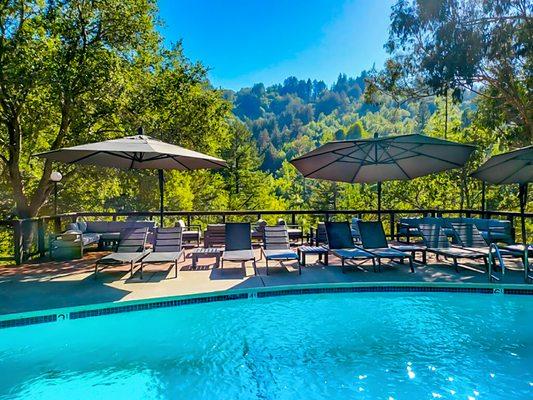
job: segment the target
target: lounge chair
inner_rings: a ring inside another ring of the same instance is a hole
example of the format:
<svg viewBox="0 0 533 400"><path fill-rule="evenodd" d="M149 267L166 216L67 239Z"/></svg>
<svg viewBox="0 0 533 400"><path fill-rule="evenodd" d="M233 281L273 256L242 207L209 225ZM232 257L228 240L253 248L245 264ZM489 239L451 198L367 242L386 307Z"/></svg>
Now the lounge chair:
<svg viewBox="0 0 533 400"><path fill-rule="evenodd" d="M359 233L363 249L375 256L378 262L378 269L381 269L381 259L390 259L391 261L398 260L403 263L404 259L408 259L411 272L415 272L413 265L413 259L412 255L400 251L389 247L381 221L359 221L358 223Z"/></svg>
<svg viewBox="0 0 533 400"><path fill-rule="evenodd" d="M154 237L153 251L141 260L140 267L140 278L143 279L143 266L146 264L162 264L173 263L175 271L174 277L177 278L177 264L182 255L185 260L185 255L182 248L182 227L174 227L172 228L157 228Z"/></svg>
<svg viewBox="0 0 533 400"><path fill-rule="evenodd" d="M263 246L261 250L265 258L266 268L266 273L268 276L269 266L268 264L269 260L274 260L278 262L292 260L298 260L298 254L290 248L289 238L288 234L287 227L283 225L276 226L264 226L264 233ZM298 272L301 276L301 269L299 261L298 264Z"/></svg>
<svg viewBox="0 0 533 400"><path fill-rule="evenodd" d="M257 275L257 271L256 260L251 241L251 228L250 223L226 223L225 228L225 249L222 255L221 262L222 269L224 265L224 261L236 262L240 262L244 270L246 261L251 261L254 269L254 274Z"/></svg>
<svg viewBox="0 0 533 400"><path fill-rule="evenodd" d="M474 250L470 250L458 247L453 247L450 243L447 236L443 231L440 225L436 224L419 224L419 230L428 252L435 254L437 257L442 256L452 258L456 273L459 272L459 268L458 259L466 259L475 260L482 259L488 271L488 255Z"/></svg>
<svg viewBox="0 0 533 400"><path fill-rule="evenodd" d="M504 247L504 249L511 252L516 256L521 257L524 265L524 278L526 283L530 283L533 279L533 275L530 275L530 272L533 272L529 262L530 259L533 259L533 244L515 244L509 245Z"/></svg>
<svg viewBox="0 0 533 400"><path fill-rule="evenodd" d="M376 266L374 255L354 245L350 224L347 222L326 222L325 225L328 243L331 253L341 259L341 264L342 272L345 273L345 260L372 260L374 271Z"/></svg>
<svg viewBox="0 0 533 400"><path fill-rule="evenodd" d="M488 244L485 238L478 229L476 225L472 223L459 222L455 223L451 222L455 231L459 247L485 254L489 257L489 261L498 258L503 275L505 272L505 267L503 258L517 258L521 260L525 266L527 262L524 251L513 251L505 247L501 247L494 243Z"/></svg>
<svg viewBox="0 0 533 400"><path fill-rule="evenodd" d="M103 269L108 266L112 266L128 264L130 265L130 277L133 276L133 270L134 264L146 256L150 251L145 249L146 241L148 233L148 228L136 228L138 229L125 230L122 234L116 251L99 259L95 264L94 278L96 279L99 266L104 265Z"/></svg>

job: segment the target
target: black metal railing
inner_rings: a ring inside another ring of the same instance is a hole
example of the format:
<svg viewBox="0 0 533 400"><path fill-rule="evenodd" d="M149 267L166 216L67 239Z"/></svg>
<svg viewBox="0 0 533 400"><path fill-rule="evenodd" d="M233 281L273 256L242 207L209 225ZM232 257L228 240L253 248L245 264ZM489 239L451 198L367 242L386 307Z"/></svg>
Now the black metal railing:
<svg viewBox="0 0 533 400"><path fill-rule="evenodd" d="M188 225L199 225L204 226L209 223L223 223L233 221L247 221L254 222L260 219L265 219L269 223L274 223L276 217L283 217L288 224L302 226L306 232L319 221L346 219L350 217L357 217L363 219L373 219L378 218L382 220L387 234L390 238L394 238L396 234L396 224L400 218L410 216L495 218L509 220L514 227L521 214L513 211L449 210L428 209L418 210L397 210L389 209L378 212L374 210L257 210L235 211L164 211L164 222L166 226L175 224L181 218ZM61 232L69 222L75 222L78 218L111 220L136 219L143 218L157 221L160 215L159 211L150 211L128 212L76 212L18 220L0 220L0 261L12 261L19 264L36 256L44 256L47 251L48 234ZM525 218L530 222L533 218L533 213L526 213Z"/></svg>

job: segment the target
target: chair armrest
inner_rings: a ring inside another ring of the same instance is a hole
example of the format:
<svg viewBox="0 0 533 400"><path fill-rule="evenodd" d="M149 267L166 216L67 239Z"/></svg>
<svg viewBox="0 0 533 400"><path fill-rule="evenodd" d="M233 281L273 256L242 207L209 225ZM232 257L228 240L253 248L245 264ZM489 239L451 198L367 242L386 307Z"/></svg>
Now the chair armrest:
<svg viewBox="0 0 533 400"><path fill-rule="evenodd" d="M187 230L197 230L200 234L201 232L201 225L199 224L189 224L191 225L186 225Z"/></svg>

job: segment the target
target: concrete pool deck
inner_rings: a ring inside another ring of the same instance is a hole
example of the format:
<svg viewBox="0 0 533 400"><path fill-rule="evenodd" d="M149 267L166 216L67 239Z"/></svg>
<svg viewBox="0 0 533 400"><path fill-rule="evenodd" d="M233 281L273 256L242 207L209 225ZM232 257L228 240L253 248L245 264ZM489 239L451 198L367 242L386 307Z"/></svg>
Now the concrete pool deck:
<svg viewBox="0 0 533 400"><path fill-rule="evenodd" d="M330 254L329 267L316 262L317 256L307 256L307 266L302 268L302 275L298 275L296 262L287 262L280 268L276 262L269 262L269 273L267 277L264 259L258 262L258 276L254 276L251 264L247 262L246 277L239 264L227 263L223 269L214 267L215 259L201 258L196 269L192 270L191 249L186 249L186 259L178 264L178 277L174 279L174 272L170 265L149 265L144 267L144 279L140 280L140 275L136 266L134 276L130 279L128 266L111 267L104 270L94 280L94 262L109 252L88 252L84 259L65 262L36 261L19 266L0 266L0 315L113 302L117 303L126 301L205 293L220 291L304 284L360 283L451 283L463 285L478 284L488 284L488 278L482 263L463 261L461 270L457 274L450 262L438 261L428 254L428 266L415 264L416 273L410 273L407 265L384 265L381 273L374 273L370 263L354 267L342 274L339 260ZM513 270L506 274L502 283L517 285L524 284L522 264L508 260L505 265ZM260 259L260 250L256 249L256 256ZM532 289L532 284L523 286Z"/></svg>

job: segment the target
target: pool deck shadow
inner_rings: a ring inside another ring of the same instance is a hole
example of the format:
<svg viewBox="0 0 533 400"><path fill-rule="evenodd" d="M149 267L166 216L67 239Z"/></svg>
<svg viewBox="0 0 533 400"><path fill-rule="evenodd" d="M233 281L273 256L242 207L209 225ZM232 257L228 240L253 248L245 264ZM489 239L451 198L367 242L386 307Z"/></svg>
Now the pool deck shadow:
<svg viewBox="0 0 533 400"><path fill-rule="evenodd" d="M141 280L138 265L134 270L134 275L130 278L129 267L109 267L99 273L97 279L94 278L94 262L107 253L103 252L89 252L84 259L67 262L55 262L40 260L20 266L0 266L0 315L111 302L117 302L230 290L306 284L359 283L417 283L426 282L468 284L484 284L489 282L482 263L466 263L457 274L451 263L428 256L428 265L415 264L416 273L411 273L407 264L384 264L381 272L373 272L371 263L351 266L342 274L339 260L332 255L328 266L318 263L316 257L308 256L308 262L299 276L296 262L288 261L283 263L269 262L269 275L266 275L265 259L257 262L258 272L257 277L249 261L245 270L237 263L226 263L224 268L215 268L212 259L200 259L197 269L192 269L190 256L178 264L178 277L174 278L174 269L169 265L146 265ZM523 284L523 270L521 265L508 262L507 266L517 269L506 274L502 283L513 284ZM260 257L258 248L255 253L259 261Z"/></svg>

